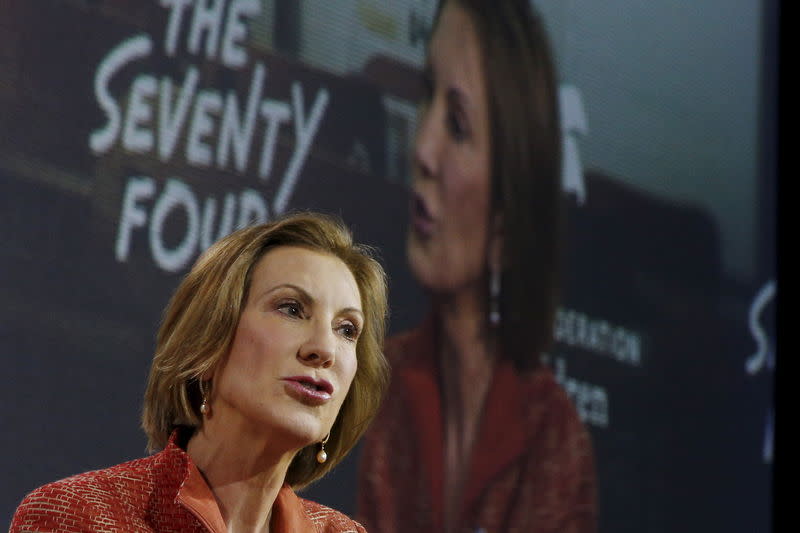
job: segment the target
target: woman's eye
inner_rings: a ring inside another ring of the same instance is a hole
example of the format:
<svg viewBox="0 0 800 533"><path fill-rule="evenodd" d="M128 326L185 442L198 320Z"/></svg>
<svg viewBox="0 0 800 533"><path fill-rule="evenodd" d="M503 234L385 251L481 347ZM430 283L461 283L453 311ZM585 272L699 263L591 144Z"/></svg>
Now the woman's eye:
<svg viewBox="0 0 800 533"><path fill-rule="evenodd" d="M284 302L279 305L278 309L285 314L295 317L301 317L303 310L301 305L297 302Z"/></svg>
<svg viewBox="0 0 800 533"><path fill-rule="evenodd" d="M344 337L350 340L356 340L359 335L359 330L357 326L351 323L343 323L339 328L339 330Z"/></svg>
<svg viewBox="0 0 800 533"><path fill-rule="evenodd" d="M463 126L456 113L451 111L447 115L447 126L448 130L452 136L456 141L462 141L466 136L466 130Z"/></svg>

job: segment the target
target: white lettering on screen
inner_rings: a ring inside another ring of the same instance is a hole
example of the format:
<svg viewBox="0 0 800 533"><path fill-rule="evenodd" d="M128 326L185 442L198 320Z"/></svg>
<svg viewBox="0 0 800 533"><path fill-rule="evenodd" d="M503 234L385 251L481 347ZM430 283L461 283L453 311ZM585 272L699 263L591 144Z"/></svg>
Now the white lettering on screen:
<svg viewBox="0 0 800 533"><path fill-rule="evenodd" d="M88 145L97 157L116 150L139 156L152 156L162 163L180 162L199 168L212 168L265 182L279 177L271 204L256 190L236 183L216 195L197 192L183 177L129 176L124 186L114 255L119 262L129 261L132 249L149 250L153 262L164 271L175 272L187 267L191 260L215 241L239 227L268 220L271 213L280 214L287 209L331 100L327 88L308 89L300 80L291 81L286 99L270 96L269 71L261 61L250 62L247 45L248 20L261 14L261 3L257 0L158 0L167 13L162 53L168 58L191 57L197 61L218 63L225 68L243 72L249 79L245 89L224 89L204 84L197 64L189 62L177 76L146 72L154 57L154 40L147 34L133 35L113 47L99 63L93 79L95 97L104 121L88 135ZM274 161L282 133L294 142L281 144L289 150L284 169L277 169ZM140 233L142 240L143 247L135 243Z"/></svg>

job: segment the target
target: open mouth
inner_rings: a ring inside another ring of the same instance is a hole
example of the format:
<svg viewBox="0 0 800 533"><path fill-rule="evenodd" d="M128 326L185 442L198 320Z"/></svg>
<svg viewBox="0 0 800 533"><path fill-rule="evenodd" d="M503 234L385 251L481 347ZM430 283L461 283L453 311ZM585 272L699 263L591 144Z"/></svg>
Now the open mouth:
<svg viewBox="0 0 800 533"><path fill-rule="evenodd" d="M424 200L420 194L415 192L413 195L412 205L413 207L413 213L415 217L418 217L426 221L432 221L433 218Z"/></svg>
<svg viewBox="0 0 800 533"><path fill-rule="evenodd" d="M433 233L434 219L423 197L418 193L414 192L412 196L411 205L412 227L417 234L422 237L428 237Z"/></svg>
<svg viewBox="0 0 800 533"><path fill-rule="evenodd" d="M300 381L299 384L307 389L314 391L321 391L324 389L323 388L313 383L312 383L305 381Z"/></svg>
<svg viewBox="0 0 800 533"><path fill-rule="evenodd" d="M333 387L330 383L325 380L319 380L306 376L293 376L282 379L286 385L286 390L289 395L304 404L311 406L319 406L323 405L332 399Z"/></svg>
<svg viewBox="0 0 800 533"><path fill-rule="evenodd" d="M309 376L294 376L285 379L295 383L304 389L314 393L320 393L330 395L333 393L333 385L324 379L315 379Z"/></svg>

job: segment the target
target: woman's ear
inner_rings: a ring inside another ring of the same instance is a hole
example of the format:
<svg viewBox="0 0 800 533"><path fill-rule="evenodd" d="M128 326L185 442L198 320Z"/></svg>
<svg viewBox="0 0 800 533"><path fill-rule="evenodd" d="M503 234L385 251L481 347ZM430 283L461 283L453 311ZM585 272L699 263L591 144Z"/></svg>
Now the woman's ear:
<svg viewBox="0 0 800 533"><path fill-rule="evenodd" d="M206 382L206 386L209 386L213 381L215 377L216 372L219 366L219 362L210 367L206 370L199 376L199 381Z"/></svg>

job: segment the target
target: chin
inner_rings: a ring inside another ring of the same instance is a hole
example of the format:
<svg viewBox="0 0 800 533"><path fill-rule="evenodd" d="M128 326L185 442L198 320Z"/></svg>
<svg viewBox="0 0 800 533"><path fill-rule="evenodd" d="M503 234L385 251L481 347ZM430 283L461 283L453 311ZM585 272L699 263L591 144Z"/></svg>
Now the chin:
<svg viewBox="0 0 800 533"><path fill-rule="evenodd" d="M426 291L433 293L448 293L454 291L458 285L453 282L458 280L458 272L454 272L445 262L435 260L426 250L417 245L410 245L407 251L407 262L410 270L417 283Z"/></svg>
<svg viewBox="0 0 800 533"><path fill-rule="evenodd" d="M326 426L320 418L306 413L302 413L288 419L283 425L282 431L290 435L293 441L297 442L299 448L301 448L322 440L327 433Z"/></svg>
<svg viewBox="0 0 800 533"><path fill-rule="evenodd" d="M324 425L320 417L313 414L292 409L290 413L282 409L281 412L251 412L247 418L254 432L266 441L277 441L286 443L290 447L300 449L325 437L318 437L323 431Z"/></svg>
<svg viewBox="0 0 800 533"><path fill-rule="evenodd" d="M406 250L407 264L415 280L426 290L435 290L437 285L435 264L431 259L429 253L412 232L408 237Z"/></svg>

